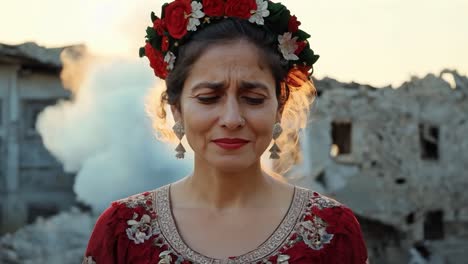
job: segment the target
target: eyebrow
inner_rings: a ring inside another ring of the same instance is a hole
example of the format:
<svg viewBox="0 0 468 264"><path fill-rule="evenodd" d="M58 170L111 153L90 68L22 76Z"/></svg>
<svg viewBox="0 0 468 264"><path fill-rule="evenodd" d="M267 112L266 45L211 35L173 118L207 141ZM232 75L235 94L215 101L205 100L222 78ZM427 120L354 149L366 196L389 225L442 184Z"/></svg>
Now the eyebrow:
<svg viewBox="0 0 468 264"><path fill-rule="evenodd" d="M217 82L201 82L197 84L190 90L193 92L195 92L200 89L205 88L211 89L214 90L220 90L226 88L227 85L225 83ZM260 82L241 81L239 89L242 90L246 90L259 89L263 90L269 94L269 90L267 86L264 84Z"/></svg>
<svg viewBox="0 0 468 264"><path fill-rule="evenodd" d="M263 90L269 94L269 90L267 86L264 84L260 82L255 82L241 81L240 89L243 90L249 90L258 88L262 90Z"/></svg>
<svg viewBox="0 0 468 264"><path fill-rule="evenodd" d="M226 85L220 82L201 82L192 87L192 92L194 92L200 89L204 88L208 88L214 90L220 90L224 88L225 86Z"/></svg>

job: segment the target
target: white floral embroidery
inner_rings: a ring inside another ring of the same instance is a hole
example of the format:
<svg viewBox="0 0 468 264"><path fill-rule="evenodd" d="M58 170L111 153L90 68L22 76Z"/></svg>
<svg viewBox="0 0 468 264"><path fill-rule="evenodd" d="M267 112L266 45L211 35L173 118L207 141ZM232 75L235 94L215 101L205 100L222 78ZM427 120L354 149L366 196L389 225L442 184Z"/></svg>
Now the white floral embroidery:
<svg viewBox="0 0 468 264"><path fill-rule="evenodd" d="M149 194L137 194L117 201L117 203L123 203L129 208L136 208L140 206L141 206L147 210L151 211L151 206L149 206L146 202L151 198Z"/></svg>
<svg viewBox="0 0 468 264"><path fill-rule="evenodd" d="M330 198L319 195L318 193L314 193L314 196L312 197L309 205L310 209L314 208L315 207L321 210L325 209L326 208L331 208L340 206L342 205L338 202ZM309 214L311 211L312 210L309 210Z"/></svg>
<svg viewBox="0 0 468 264"><path fill-rule="evenodd" d="M170 255L171 251L167 250L162 252L161 252L159 256L160 260L159 260L158 264L170 264L172 260L172 257Z"/></svg>
<svg viewBox="0 0 468 264"><path fill-rule="evenodd" d="M189 19L189 22L187 26L187 30L190 31L196 31L198 26L202 23L200 23L200 18L202 18L205 16L204 12L201 11L202 7L202 3L196 2L197 1L192 1L191 3L192 13L188 15Z"/></svg>
<svg viewBox="0 0 468 264"><path fill-rule="evenodd" d="M96 263L91 256L87 256L89 257L85 257L82 262L82 264L96 264Z"/></svg>
<svg viewBox="0 0 468 264"><path fill-rule="evenodd" d="M303 241L311 248L315 250L319 250L323 248L324 244L329 244L333 238L333 234L330 234L326 232L327 223L320 218L314 215L313 221L309 220L305 221L299 223L297 230L298 234L302 237Z"/></svg>
<svg viewBox="0 0 468 264"><path fill-rule="evenodd" d="M138 219L138 214L134 212L133 218L132 220L128 220L127 223L130 227L126 229L127 236L131 240L136 244L144 243L147 240L153 235L154 235L153 229L151 225L151 220L150 216L145 214L141 217L140 221L136 221L137 217Z"/></svg>
<svg viewBox="0 0 468 264"><path fill-rule="evenodd" d="M176 62L176 57L173 53L169 51L165 56L164 59L165 62L168 63L167 70L172 70L174 68L175 60Z"/></svg>
<svg viewBox="0 0 468 264"><path fill-rule="evenodd" d="M268 9L268 2L263 0L256 0L257 8L257 10L252 10L252 15L249 19L249 20L251 23L255 23L259 25L264 25L264 17L268 17L270 15L270 11Z"/></svg>
<svg viewBox="0 0 468 264"><path fill-rule="evenodd" d="M299 58L294 52L297 50L298 46L297 41L297 37L292 38L292 34L291 32L287 32L282 35L278 36L279 45L279 49L286 60L298 60Z"/></svg>
<svg viewBox="0 0 468 264"><path fill-rule="evenodd" d="M289 261L290 257L289 255L282 254L278 256L277 261L278 264L289 264L288 259Z"/></svg>

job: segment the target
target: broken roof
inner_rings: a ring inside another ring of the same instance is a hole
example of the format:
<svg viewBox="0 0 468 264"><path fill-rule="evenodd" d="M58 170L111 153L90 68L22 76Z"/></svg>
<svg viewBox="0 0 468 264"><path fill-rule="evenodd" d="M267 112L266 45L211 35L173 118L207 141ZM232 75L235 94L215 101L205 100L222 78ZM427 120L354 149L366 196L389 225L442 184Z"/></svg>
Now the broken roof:
<svg viewBox="0 0 468 264"><path fill-rule="evenodd" d="M56 48L47 48L40 46L35 43L31 42L27 42L19 45L12 45L4 44L0 43L0 62L13 63L21 64L23 65L44 67L54 69L59 69L63 66L60 57L61 52L66 48L71 47L71 46L60 47Z"/></svg>

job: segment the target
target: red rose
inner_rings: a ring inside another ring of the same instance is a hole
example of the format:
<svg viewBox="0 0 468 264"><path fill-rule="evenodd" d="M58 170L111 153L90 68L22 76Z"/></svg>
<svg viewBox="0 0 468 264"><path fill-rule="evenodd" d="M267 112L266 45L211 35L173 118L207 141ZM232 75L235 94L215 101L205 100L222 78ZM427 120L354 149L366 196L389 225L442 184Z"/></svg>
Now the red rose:
<svg viewBox="0 0 468 264"><path fill-rule="evenodd" d="M175 0L175 1L166 6L164 12L165 16L164 20L169 33L173 38L180 39L187 33L187 26L190 19L186 16L192 12L190 0Z"/></svg>
<svg viewBox="0 0 468 264"><path fill-rule="evenodd" d="M296 33L298 31L299 27L301 24L302 23L298 21L296 16L294 14L290 19L288 23L288 31L292 33Z"/></svg>
<svg viewBox="0 0 468 264"><path fill-rule="evenodd" d="M223 16L224 14L224 1L222 0L203 0L203 9L204 13L208 16Z"/></svg>
<svg viewBox="0 0 468 264"><path fill-rule="evenodd" d="M162 39L161 48L163 52L164 52L168 51L169 47L169 40L167 36L163 36Z"/></svg>
<svg viewBox="0 0 468 264"><path fill-rule="evenodd" d="M237 17L241 18L248 19L252 16L251 11L256 11L257 9L257 5L255 0L227 0L225 6L225 15L231 17Z"/></svg>
<svg viewBox="0 0 468 264"><path fill-rule="evenodd" d="M156 76L161 77L159 78L164 79L166 78L168 73L167 71L167 67L168 65L164 60L162 53L152 47L150 43L146 43L145 48L145 54L148 58L150 62L150 65L153 69Z"/></svg>
<svg viewBox="0 0 468 264"><path fill-rule="evenodd" d="M297 42L298 47L297 48L294 53L296 54L294 55L299 55L304 49L306 47L307 43L306 41L299 41L301 42Z"/></svg>
<svg viewBox="0 0 468 264"><path fill-rule="evenodd" d="M163 35L166 28L165 21L161 19L156 19L153 24L153 27L158 34L158 35L162 36Z"/></svg>

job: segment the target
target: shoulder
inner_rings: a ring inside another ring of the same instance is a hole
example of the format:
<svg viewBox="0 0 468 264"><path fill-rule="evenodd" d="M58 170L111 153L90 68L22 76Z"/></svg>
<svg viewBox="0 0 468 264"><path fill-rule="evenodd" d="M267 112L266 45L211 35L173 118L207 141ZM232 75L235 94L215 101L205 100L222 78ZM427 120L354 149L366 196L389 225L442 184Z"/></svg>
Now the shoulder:
<svg viewBox="0 0 468 264"><path fill-rule="evenodd" d="M111 227L111 225L119 225L122 221L126 223L130 220L133 220L150 217L151 218L157 218L153 208L154 192L145 192L143 193L137 194L121 199L112 202L109 207L102 212L98 218L96 223L95 228Z"/></svg>
<svg viewBox="0 0 468 264"><path fill-rule="evenodd" d="M304 217L304 221L322 221L329 231L335 234L347 233L349 235L354 235L361 236L361 230L360 225L353 211L346 205L330 197L311 190L307 190L308 196Z"/></svg>
<svg viewBox="0 0 468 264"><path fill-rule="evenodd" d="M108 226L112 225L114 229L112 233L119 235L125 235L130 240L137 244L143 243L153 235L157 217L156 210L154 205L158 189L152 191L148 191L134 195L112 202L109 208L104 211L99 218L96 224L96 229L100 223Z"/></svg>
<svg viewBox="0 0 468 264"><path fill-rule="evenodd" d="M98 217L87 246L86 257L91 258L98 263L111 263L116 259L124 259L119 254L126 252L134 247L139 247L141 251L143 248L150 247L151 241L158 237L157 216L153 205L155 200L156 190L145 192L112 202L110 206ZM123 251L115 249L119 248L127 248Z"/></svg>
<svg viewBox="0 0 468 264"><path fill-rule="evenodd" d="M296 229L297 234L308 247L314 251L324 251L329 253L326 254L330 258L327 263L365 263L367 256L367 252L360 225L352 210L341 202L317 192L299 187L299 191L307 193L303 213ZM338 262L335 258L339 258Z"/></svg>
<svg viewBox="0 0 468 264"><path fill-rule="evenodd" d="M319 217L326 221L330 223L334 223L337 219L344 220L348 220L355 224L359 224L353 212L349 207L342 203L330 197L312 190L299 187L295 187L301 191L306 193L305 198L306 201L304 213L305 214L304 219L310 219L315 217Z"/></svg>
<svg viewBox="0 0 468 264"><path fill-rule="evenodd" d="M114 201L111 204L101 215L100 218L107 218L112 217L120 219L125 221L139 219L143 217L151 219L157 219L156 208L156 200L161 198L161 194L167 191L168 185L166 185L150 191L148 191L129 196L125 198Z"/></svg>
<svg viewBox="0 0 468 264"><path fill-rule="evenodd" d="M135 210L143 212L152 212L153 208L153 205L156 193L158 189L152 191L148 191L130 196L122 199L117 200L112 202L110 208L113 208L123 210Z"/></svg>

